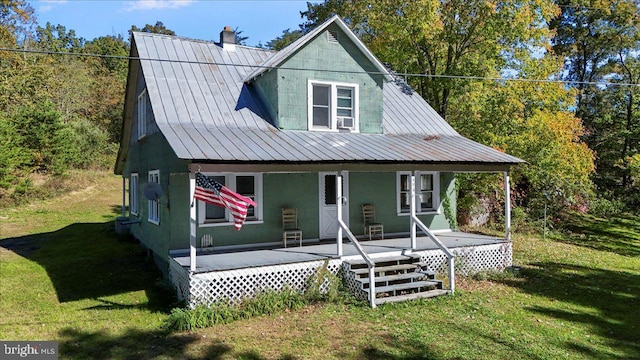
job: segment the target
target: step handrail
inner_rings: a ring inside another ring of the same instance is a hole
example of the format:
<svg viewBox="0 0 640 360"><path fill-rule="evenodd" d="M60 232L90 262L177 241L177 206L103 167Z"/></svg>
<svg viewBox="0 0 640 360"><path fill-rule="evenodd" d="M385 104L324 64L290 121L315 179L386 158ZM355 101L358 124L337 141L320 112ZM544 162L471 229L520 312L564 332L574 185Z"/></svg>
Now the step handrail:
<svg viewBox="0 0 640 360"><path fill-rule="evenodd" d="M364 260L368 267L370 283L369 288L369 298L371 308L376 308L376 304L375 301L376 297L375 286L375 262L371 259L349 228L342 219L338 218L339 225L346 234L347 236Z"/></svg>
<svg viewBox="0 0 640 360"><path fill-rule="evenodd" d="M449 248L441 242L415 214L410 214L411 218L414 224L418 226L427 236L431 240L444 252L448 260L448 265L450 286L450 290L453 295L455 288L455 276L454 272L455 262L455 255L451 252Z"/></svg>

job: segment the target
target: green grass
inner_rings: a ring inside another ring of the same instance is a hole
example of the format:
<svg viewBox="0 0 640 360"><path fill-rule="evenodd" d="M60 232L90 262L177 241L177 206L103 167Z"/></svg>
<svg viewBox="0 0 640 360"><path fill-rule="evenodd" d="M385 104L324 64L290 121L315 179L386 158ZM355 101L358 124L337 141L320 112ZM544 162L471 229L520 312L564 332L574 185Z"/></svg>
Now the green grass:
<svg viewBox="0 0 640 360"><path fill-rule="evenodd" d="M77 192L36 204L0 211L0 280L0 340L58 340L62 358L93 359L173 358L186 359L616 359L640 359L640 217L629 215L608 219L574 214L567 232L542 239L538 236L514 234L514 270L503 274L487 274L470 279L459 279L457 295L421 301L383 305L373 311L364 305L335 303L313 305L187 332L169 332L164 326L174 305L172 293L164 288L158 274L136 244L116 237L112 230L119 209L121 180L116 176L102 175L97 183Z"/></svg>

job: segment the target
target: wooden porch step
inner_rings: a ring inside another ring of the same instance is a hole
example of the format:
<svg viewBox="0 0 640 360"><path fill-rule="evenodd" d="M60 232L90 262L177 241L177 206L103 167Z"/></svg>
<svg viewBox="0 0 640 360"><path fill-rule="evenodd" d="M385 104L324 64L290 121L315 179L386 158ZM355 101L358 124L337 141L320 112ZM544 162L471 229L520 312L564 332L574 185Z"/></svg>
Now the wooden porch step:
<svg viewBox="0 0 640 360"><path fill-rule="evenodd" d="M407 255L390 256L386 257L374 258L371 259L376 263L392 262L399 261L406 261L417 262L422 257L417 254L405 254ZM344 261L352 266L357 265L365 265L366 267L366 262L361 257L357 259L349 260Z"/></svg>
<svg viewBox="0 0 640 360"><path fill-rule="evenodd" d="M428 280L426 281L420 281L407 283L403 283L379 287L375 287L376 294L399 291L406 290L413 290L421 288L432 287L432 286L439 287L441 286L442 282L437 280Z"/></svg>
<svg viewBox="0 0 640 360"><path fill-rule="evenodd" d="M397 271L414 270L418 268L415 264L402 264L398 265L374 267L375 274L379 273ZM368 274L369 269L366 267L362 268L354 269L349 270L358 275Z"/></svg>
<svg viewBox="0 0 640 360"><path fill-rule="evenodd" d="M427 291L414 293L403 295L378 298L375 299L375 303L378 305L386 303L400 302L402 301L413 300L423 298L429 298L444 295L449 293L451 291L440 289L431 290Z"/></svg>
<svg viewBox="0 0 640 360"><path fill-rule="evenodd" d="M410 272L408 273L404 273L392 275L382 276L375 276L375 283L382 282L387 282L403 280L411 281L411 280L419 278L427 277L428 275L418 272ZM369 284L371 279L367 277L363 278L357 279L364 284Z"/></svg>

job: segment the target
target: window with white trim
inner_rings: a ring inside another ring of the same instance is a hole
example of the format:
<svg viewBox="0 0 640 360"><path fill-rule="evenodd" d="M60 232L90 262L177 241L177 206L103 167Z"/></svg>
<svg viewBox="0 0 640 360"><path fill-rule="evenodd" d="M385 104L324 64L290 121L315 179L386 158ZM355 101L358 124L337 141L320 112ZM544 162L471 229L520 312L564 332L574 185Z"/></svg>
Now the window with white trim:
<svg viewBox="0 0 640 360"><path fill-rule="evenodd" d="M155 224L159 224L159 200L160 199L156 198L152 200L148 200L148 221ZM148 183L155 183L160 184L160 174L159 170L152 170L154 171L149 171L148 176Z"/></svg>
<svg viewBox="0 0 640 360"><path fill-rule="evenodd" d="M262 173L223 173L209 174L205 173L204 175L208 176L237 193L253 200L258 205L255 207L249 205L245 224L249 223L262 221L261 203L262 203ZM209 225L213 226L220 225L234 225L234 221L229 209L199 201L198 209L199 215L199 223L202 225Z"/></svg>
<svg viewBox="0 0 640 360"><path fill-rule="evenodd" d="M129 187L129 209L130 215L139 215L138 204L138 174L133 172L130 176Z"/></svg>
<svg viewBox="0 0 640 360"><path fill-rule="evenodd" d="M146 136L147 112L147 107L148 97L146 89L143 89L141 93L139 94L137 102L137 112L138 134L138 140Z"/></svg>
<svg viewBox="0 0 640 360"><path fill-rule="evenodd" d="M439 172L416 172L415 182L416 214L434 213L439 211ZM411 172L397 172L397 210L398 214L410 214L410 202Z"/></svg>
<svg viewBox="0 0 640 360"><path fill-rule="evenodd" d="M318 131L346 131L359 132L359 118L358 104L359 88L357 84L340 83L310 80L308 86L309 99L308 129Z"/></svg>

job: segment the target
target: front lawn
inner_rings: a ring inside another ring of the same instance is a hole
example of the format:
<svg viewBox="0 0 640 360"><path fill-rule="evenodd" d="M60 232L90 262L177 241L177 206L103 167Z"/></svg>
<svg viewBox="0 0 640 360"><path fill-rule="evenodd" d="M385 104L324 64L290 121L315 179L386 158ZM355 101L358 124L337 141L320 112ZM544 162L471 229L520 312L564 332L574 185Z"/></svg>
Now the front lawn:
<svg viewBox="0 0 640 360"><path fill-rule="evenodd" d="M112 220L119 214L121 178L104 173L94 186L51 200L17 208L0 210L0 340L58 340L62 358L120 359L159 358L202 359L511 359L640 359L640 218L631 214L609 220L576 215L570 232L543 240L539 236L514 234L514 270L503 274L485 274L472 279L459 279L457 295L427 300L385 305L373 310L363 305L327 304L240 321L191 332L173 333L162 328L175 301L150 262L136 244L115 237Z"/></svg>

